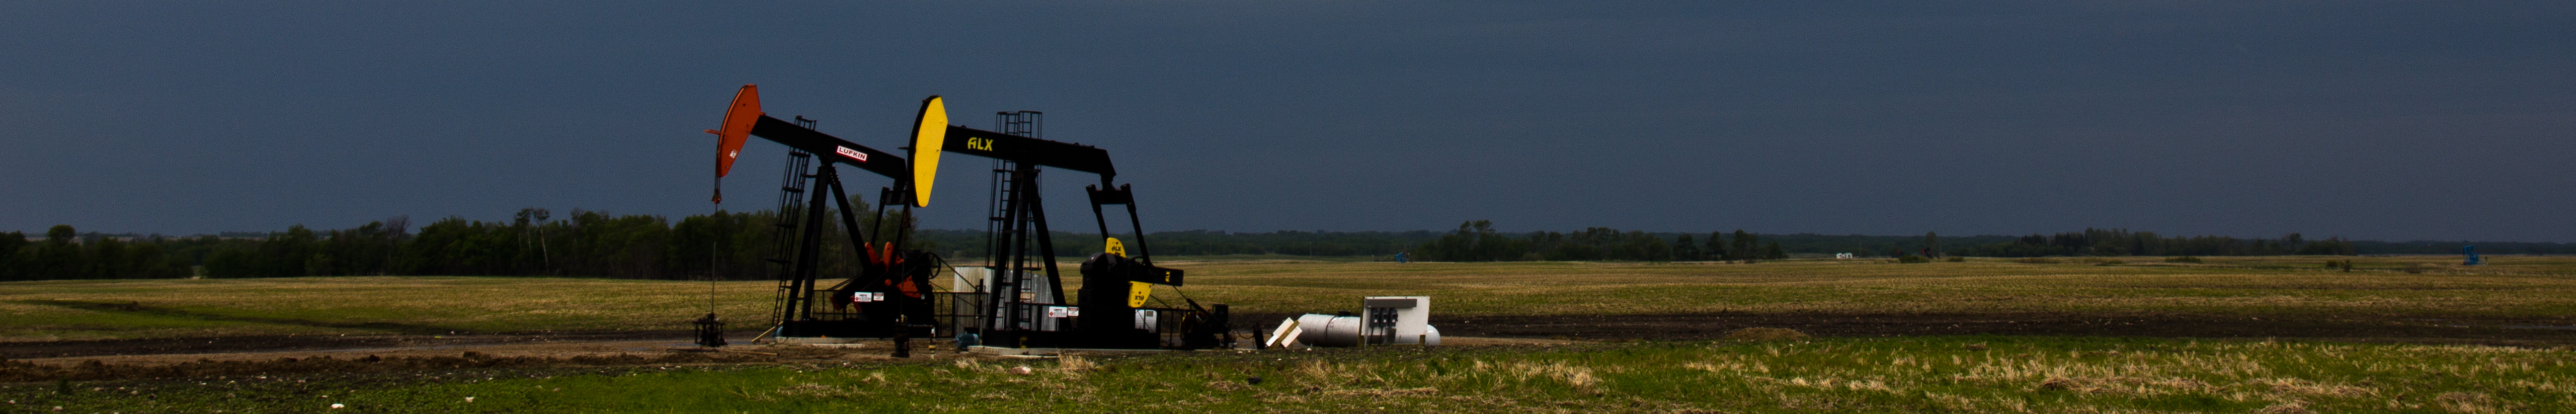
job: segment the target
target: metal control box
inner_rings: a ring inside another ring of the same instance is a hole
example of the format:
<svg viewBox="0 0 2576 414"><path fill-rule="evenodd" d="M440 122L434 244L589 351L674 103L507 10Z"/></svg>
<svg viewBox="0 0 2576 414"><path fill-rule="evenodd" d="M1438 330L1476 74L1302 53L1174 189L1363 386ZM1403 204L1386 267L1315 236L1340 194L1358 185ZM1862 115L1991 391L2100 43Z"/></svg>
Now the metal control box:
<svg viewBox="0 0 2576 414"><path fill-rule="evenodd" d="M1430 305L1429 296L1382 296L1364 298L1362 320L1364 324L1362 335L1365 343L1373 345L1404 344L1425 344L1436 345L1439 341L1437 331L1429 325Z"/></svg>

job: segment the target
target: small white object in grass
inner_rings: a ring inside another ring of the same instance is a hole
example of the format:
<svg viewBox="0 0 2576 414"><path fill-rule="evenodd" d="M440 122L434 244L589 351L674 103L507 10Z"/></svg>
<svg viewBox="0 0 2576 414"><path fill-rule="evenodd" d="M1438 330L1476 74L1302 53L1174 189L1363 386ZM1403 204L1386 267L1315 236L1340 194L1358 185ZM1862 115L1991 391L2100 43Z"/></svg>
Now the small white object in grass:
<svg viewBox="0 0 2576 414"><path fill-rule="evenodd" d="M336 403L331 405L330 404L330 408L337 409L345 408L345 405Z"/></svg>
<svg viewBox="0 0 2576 414"><path fill-rule="evenodd" d="M464 401L470 403L474 401L476 397L470 396L466 396L468 397L464 397Z"/></svg>
<svg viewBox="0 0 2576 414"><path fill-rule="evenodd" d="M1016 366L1010 370L1011 373L1021 375L1028 375L1033 373L1033 369L1027 366Z"/></svg>

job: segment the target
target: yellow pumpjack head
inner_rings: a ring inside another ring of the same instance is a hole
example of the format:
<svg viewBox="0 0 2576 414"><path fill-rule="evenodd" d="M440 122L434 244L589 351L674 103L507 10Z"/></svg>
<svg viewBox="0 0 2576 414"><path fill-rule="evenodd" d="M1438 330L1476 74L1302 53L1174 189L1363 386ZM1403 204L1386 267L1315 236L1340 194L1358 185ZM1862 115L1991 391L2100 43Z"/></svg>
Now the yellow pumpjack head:
<svg viewBox="0 0 2576 414"><path fill-rule="evenodd" d="M939 160L946 140L945 136L949 126L943 100L940 96L934 95L923 100L922 107L916 119L916 127L911 143L909 157L912 169L913 204L917 207L927 207L938 170Z"/></svg>

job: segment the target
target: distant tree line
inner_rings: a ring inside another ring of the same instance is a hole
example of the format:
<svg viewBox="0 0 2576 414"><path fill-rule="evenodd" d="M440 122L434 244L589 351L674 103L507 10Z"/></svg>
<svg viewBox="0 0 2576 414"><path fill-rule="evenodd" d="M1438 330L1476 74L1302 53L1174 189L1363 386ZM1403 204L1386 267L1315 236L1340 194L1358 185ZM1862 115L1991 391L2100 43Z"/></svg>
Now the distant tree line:
<svg viewBox="0 0 2576 414"><path fill-rule="evenodd" d="M1144 239L1144 245L1157 256L1271 255L1318 256L1388 256L1407 251L1423 241L1438 237L1437 233L1421 230L1401 232L1366 231L1358 232L1315 231L1233 232L1206 230L1151 232ZM981 230L947 230L926 229L917 231L917 237L941 247L936 249L952 262L989 256L985 232ZM1052 232L1059 257L1084 257L1101 250L1102 244L1096 233ZM1134 250L1137 240L1124 240ZM1132 239L1133 235L1121 234L1113 237ZM1143 250L1130 254L1145 254Z"/></svg>
<svg viewBox="0 0 2576 414"><path fill-rule="evenodd" d="M2079 232L2069 232L2043 236L2036 234L2021 237L2009 242L1987 244L1951 251L1953 255L1995 257L2085 256L2241 256L2264 255L2359 255L2356 244L2336 236L2321 240L2311 240L2298 233L2292 233L2277 239L2244 239L2222 236L2163 237L2153 232L2132 232L2125 229L2089 229Z"/></svg>
<svg viewBox="0 0 2576 414"><path fill-rule="evenodd" d="M2400 242L2370 241L2352 241L2357 252L2366 255L2411 254L2460 254L2463 246L2475 245L2479 254L2490 255L2533 255L2556 254L2576 254L2576 243L2495 242L2449 241L2419 241Z"/></svg>
<svg viewBox="0 0 2576 414"><path fill-rule="evenodd" d="M612 214L578 210L558 219L544 209L523 209L508 221L486 221L449 217L412 229L407 218L397 217L345 229L318 231L299 225L261 237L80 235L69 225L54 226L42 240L31 241L18 232L0 233L0 280L93 279L207 277L211 278L398 275L565 276L652 279L762 279L773 271L768 261L777 216L769 211L692 215L675 224L660 216ZM853 251L837 225L825 229L825 248L840 252ZM822 254L825 271L846 272L853 269L847 254Z"/></svg>
<svg viewBox="0 0 2576 414"><path fill-rule="evenodd" d="M2336 237L2310 239L2299 233L2291 233L2278 238L2239 238L2224 236L2161 236L2153 232L2134 232L2124 229L2089 229L2079 232L2021 236L2010 241L1990 242L1952 252L1957 255L1997 257L2076 256L2246 256L2269 255L2380 255L2422 254L2431 255L2462 254L2464 246L2475 245L2481 254L2496 255L2576 254L2576 243L2514 242L2357 241Z"/></svg>
<svg viewBox="0 0 2576 414"><path fill-rule="evenodd" d="M1733 233L1713 232L1696 241L1691 234L1672 235L1668 242L1666 234L1595 227L1569 233L1542 231L1515 234L1496 231L1489 220L1466 221L1452 232L1421 244L1413 252L1416 260L1466 262L1512 261L1743 261L1786 259L1790 254L1778 241L1762 241L1761 236L1740 230Z"/></svg>
<svg viewBox="0 0 2576 414"><path fill-rule="evenodd" d="M405 216L342 229L316 230L299 225L275 232L185 236L84 234L67 225L54 226L35 239L18 232L0 233L0 280L407 275L556 276L649 279L769 279L778 268L768 260L782 242L775 211L713 213L688 216L674 222L663 217L576 210L559 218L546 209L528 208L505 220L487 221L448 217L415 228ZM2335 237L2313 240L2296 233L2270 239L2215 236L2168 236L2122 229L2092 229L2048 235L1902 236L1759 234L1743 231L1699 233L1647 232L1596 227L1570 232L1501 232L1487 220L1475 220L1448 232L1316 231L1237 232L1198 230L1150 233L1143 240L1155 256L1273 255L1390 257L1403 252L1420 261L1755 261L1849 253L1862 257L1893 257L1918 254L1984 257L2458 254L2462 245L2476 244L2481 254L2576 254L2576 243L2356 241ZM938 252L954 265L979 265L988 253L985 232L978 230L919 230L909 237L913 246ZM838 225L824 227L822 265L828 275L856 271L848 239ZM1053 232L1057 256L1072 261L1101 250L1097 234ZM904 217L862 217L862 230L904 221Z"/></svg>
<svg viewBox="0 0 2576 414"><path fill-rule="evenodd" d="M215 236L179 239L158 237L149 239L129 241L93 235L87 240L70 225L57 225L48 229L41 240L31 240L22 232L0 233L0 280L163 278L189 277L195 265L223 241Z"/></svg>
<svg viewBox="0 0 2576 414"><path fill-rule="evenodd" d="M19 232L0 233L0 281L13 280L418 275L602 277L640 279L702 279L750 280L774 278L778 245L797 243L795 234L781 239L778 215L771 210L690 215L675 222L656 215L624 215L578 210L558 217L547 209L527 208L504 220L489 221L450 217L416 226L406 217L394 217L344 229L316 230L299 224L278 232L237 232L183 237L81 233L69 225L53 226L43 238L33 240ZM1361 232L1287 231L1248 233L1196 230L1152 233L1145 237L1154 255L1179 256L1263 254L1314 256L1391 256L1435 235L1431 232ZM916 230L910 237L912 247L933 250L957 265L980 264L988 252L985 232L978 230ZM820 260L826 275L855 272L853 249L842 226L820 228L822 242ZM1076 261L1103 248L1097 234L1053 232L1057 257ZM860 216L862 231L903 221L900 215ZM823 213L837 219L837 210Z"/></svg>
<svg viewBox="0 0 2576 414"><path fill-rule="evenodd" d="M2357 241L2336 237L2312 240L2297 232L2273 239L2218 236L2163 236L2153 232L2135 232L2124 229L2093 229L2049 235L1944 237L1932 232L1919 236L1889 236L1749 233L1741 230L1706 234L1629 231L1595 227L1569 233L1546 231L1519 233L1496 231L1489 220L1464 221L1456 230L1425 241L1411 251L1417 261L1747 261L1785 259L1796 253L1812 257L1849 252L1857 257L1944 256L2008 257L2073 256L2239 256L2268 255L2460 254L2463 245L2477 245L2481 254L2576 254L2576 244L2517 242L2403 242Z"/></svg>

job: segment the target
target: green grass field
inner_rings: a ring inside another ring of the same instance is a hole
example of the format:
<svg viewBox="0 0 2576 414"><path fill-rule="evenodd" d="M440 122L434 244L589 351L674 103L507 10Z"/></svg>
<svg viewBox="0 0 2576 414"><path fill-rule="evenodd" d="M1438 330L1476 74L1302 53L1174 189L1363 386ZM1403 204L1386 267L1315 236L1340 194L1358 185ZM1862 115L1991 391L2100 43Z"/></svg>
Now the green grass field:
<svg viewBox="0 0 2576 414"><path fill-rule="evenodd" d="M785 364L432 370L394 374L307 374L0 384L1 412L254 412L586 412L757 413L963 411L1208 413L1213 412L1886 412L2305 413L2352 412L2494 413L2562 411L2576 402L2567 347L2160 338L1978 335L1788 340L1583 343L1575 345L1187 353L1043 360L929 358L825 365ZM1908 264L1874 260L1794 260L1757 263L1413 263L1207 258L1165 264L1191 270L1190 287L1158 293L1233 304L1237 312L1282 313L1343 310L1365 295L1431 295L1441 317L1729 313L1757 315L2019 314L2154 315L2223 320L2235 317L2480 318L2565 324L2576 311L2576 257L2494 257L2489 266L2453 266L2448 257L2358 257L2355 272L2327 268L2328 257L2254 257L2171 264L2157 258L2065 259L2043 264L1997 259ZM768 310L772 283L456 277L343 277L335 278L0 282L0 342L125 338L676 330L707 307L710 290L728 319L759 320Z"/></svg>
<svg viewBox="0 0 2576 414"><path fill-rule="evenodd" d="M1600 315L1726 312L1760 314L1902 314L2064 313L2096 315L2341 316L2563 320L2576 313L2576 257L2494 257L2488 266L2450 266L2447 257L2365 257L2353 273L2325 268L2327 257L2210 258L2202 264L2165 263L2154 258L2127 258L2116 266L2071 260L2060 263L2022 263L1997 259L1909 264L1870 260L1794 260L1749 264L1521 262L1517 263L1417 263L1214 260L1166 263L1192 271L1188 288L1158 290L1165 300L1185 294L1202 302L1230 303L1239 314L1346 311L1358 297L1372 295L1431 295L1436 314L1452 317L1495 315ZM736 321L765 319L773 289L771 282L704 282L542 278L419 277L339 277L271 279L0 282L0 342L54 340L252 335L673 330L707 309L711 287L722 315Z"/></svg>
<svg viewBox="0 0 2576 414"><path fill-rule="evenodd" d="M451 412L748 413L878 412L1224 413L1475 412L1603 413L1991 412L1996 413L2467 413L2560 412L2576 404L2570 351L2463 345L2416 345L2043 337L1929 337L1740 342L1649 342L1565 346L1188 353L1042 360L989 359L819 365L645 368L590 372L446 372L391 379L268 376L69 384L29 383L0 385L15 410L63 406L74 412L322 412L333 403L350 413Z"/></svg>

